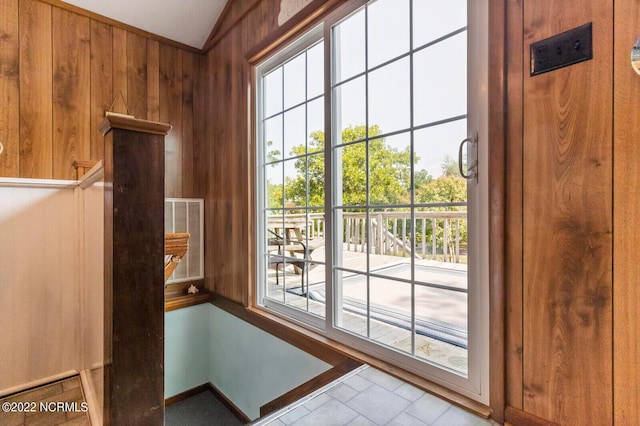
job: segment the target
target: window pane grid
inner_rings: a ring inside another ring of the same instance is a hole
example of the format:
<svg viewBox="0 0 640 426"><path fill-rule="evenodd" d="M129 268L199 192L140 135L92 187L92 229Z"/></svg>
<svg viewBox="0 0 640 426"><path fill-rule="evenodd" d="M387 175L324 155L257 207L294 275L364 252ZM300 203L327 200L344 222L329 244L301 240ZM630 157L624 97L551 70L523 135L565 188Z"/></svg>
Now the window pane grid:
<svg viewBox="0 0 640 426"><path fill-rule="evenodd" d="M363 142L379 139L385 139L389 137L408 132L412 130L414 131L449 123L460 120L464 120L468 117L465 115L461 115L459 116L453 117L446 119L440 120L435 122L419 125L412 128L410 127L392 132L380 134L373 137L364 137L348 141L349 142L342 142L334 143L333 146L334 149L356 144Z"/></svg>
<svg viewBox="0 0 640 426"><path fill-rule="evenodd" d="M426 48L440 43L450 38L459 34L467 31L467 25L457 29L441 37L429 42L420 45L413 49L412 53L417 53L422 50Z"/></svg>
<svg viewBox="0 0 640 426"><path fill-rule="evenodd" d="M392 132L382 133L373 137L365 137L348 141L349 142L338 142L333 145L334 148L338 148L346 146L355 144L369 140L382 139L411 131L421 130L426 128L433 127L452 122L467 119L467 114L452 117L427 123L405 128L398 130Z"/></svg>
<svg viewBox="0 0 640 426"><path fill-rule="evenodd" d="M317 281L316 275L325 268L325 258L311 258L316 246L314 240L323 236L322 215L324 203L319 205L316 198L311 204L310 183L309 172L311 167L316 167L325 154L315 147L314 137L310 137L310 131L321 131L322 128L309 128L324 120L318 114L317 104L323 100L324 93L314 93L310 96L308 78L315 70L308 70L309 59L308 51L315 48L316 56L313 63L318 65L317 51L322 48L319 41L314 43L273 67L268 74L259 77L262 89L263 115L260 119L263 138L260 161L262 165L264 179L261 184L264 189L263 224L265 236L259 238L264 255L262 277L262 290L257 291L265 298L285 305L290 308L318 316L324 309L324 305L315 301L319 296L310 297L309 290L310 280Z"/></svg>
<svg viewBox="0 0 640 426"><path fill-rule="evenodd" d="M466 201L426 202L416 196L416 188L433 179L417 166L425 161L416 151L416 132L458 121L465 122L466 114L453 114L425 121L423 116L417 119L415 107L418 101L434 103L422 95L417 98L415 56L433 46L437 46L466 32L466 26L455 28L430 40L422 40L415 45L413 19L409 20L405 43L408 47L373 59L370 50L377 48L370 43L370 35L377 30L371 26L370 9L375 5L391 6L391 1L379 0L363 8L364 19L362 24L367 35L364 40L365 67L360 71L343 77L334 65L333 75L338 77L330 82L337 121L332 140L331 153L337 160L332 163L339 166L333 173L337 184L331 196L335 228L340 230L349 241L344 249L336 241L333 266L334 290L338 298L334 303L341 304L340 296L345 292L343 276L358 274L366 275L366 328L366 338L416 357L421 356L417 347L424 348L423 338L417 339L416 286L430 285L417 282L416 256L412 255L405 261L408 266L405 276L385 275L373 261L374 254L369 254L363 261L363 268L347 267L346 253L354 248L369 253L380 253L377 240L395 238L392 248L393 255L404 257L416 250L418 240L415 234L417 227L416 209L448 209L466 206ZM378 308L372 313L371 303L377 304L372 292L383 291L380 285L399 286L396 292L404 293L410 302L402 306L408 318L406 336L394 336L404 342L390 345L376 337L380 332L379 318L373 321L372 315L381 315ZM353 100L345 97L345 90L358 81L363 81L365 104L362 136L356 138L346 137L344 132L353 130L358 116L344 114L352 108ZM353 203L344 179L349 180L349 187L353 187L354 174L349 165L357 146L365 146L364 167L365 196L363 202ZM374 221L383 214L387 216L391 209L407 218L394 220L392 228L380 230L383 225ZM362 210L366 231L359 232L359 226L349 224L348 211ZM391 188L396 188L398 195L407 187L409 195L404 199L388 195ZM408 7L407 16L412 16L414 6L412 1L403 4ZM335 48L340 49L342 40L333 41ZM436 283L433 287L446 291L448 286L440 286ZM334 28L333 34L336 39L342 34ZM458 143L455 136L449 139L447 143ZM420 219L421 235L424 241L422 220ZM407 158L409 167L401 168ZM393 159L385 164L384 157ZM438 81L431 80L431 84L439 85ZM380 169L389 163L388 169ZM403 6L397 2L392 6ZM401 120L390 120L395 116Z"/></svg>
<svg viewBox="0 0 640 426"><path fill-rule="evenodd" d="M283 263L269 274L268 282L280 277L278 292L264 296L283 304L283 312L294 310L326 318L326 324L410 357L437 364L444 362L429 355L431 341L424 334L424 308L416 303L426 289L466 295L466 291L436 280L432 282L419 270L426 260L441 262L461 258L460 236L466 228L457 216L442 218L439 213L451 215L451 210L466 210L466 202L453 198L433 198L440 189L429 184L440 179L439 169L451 166L448 156L458 137L438 138L449 125L466 124L466 103L458 110L439 107L444 103L436 97L449 91L440 89L446 83L423 71L438 68L446 70L449 64L436 54L441 51L461 52L447 45L466 36L466 22L442 25L423 31L414 21L416 11L426 4L412 0L377 0L336 24L328 32L331 38L331 77L326 94L313 83L311 65L322 49L321 41L285 59L261 78L281 78L281 94L273 101L263 100L262 133L267 133L267 120L281 120L281 153L259 158L264 170L273 166L282 177L278 201L265 196L272 203L263 205L265 227L278 229L271 213L277 213L281 232L286 233L287 222L298 222L300 233L283 235L282 253L274 257ZM332 258L325 258L323 249L314 252L319 258L311 258L308 252L315 241L326 238ZM332 184L325 206L322 173L326 157ZM321 129L324 115L323 103L330 103L332 115L328 129ZM324 211L330 212L332 235L324 235ZM399 31L383 31L379 24L389 18ZM466 359L463 366L441 365L466 377ZM381 256L397 258L390 267L381 263ZM300 73L304 74L302 84L286 80ZM402 37L402 43L387 46L385 40ZM360 265L354 265L350 252L361 256ZM323 132L330 130L331 143L326 147ZM325 305L331 316L313 310ZM291 246L297 240L304 244L303 250ZM328 270L325 280L316 269ZM330 284L326 300L322 288ZM424 113L424 105L430 106L430 115ZM404 265L408 269L386 270ZM393 11L394 16L386 15L384 10ZM273 262L265 255L266 265ZM447 7L433 4L434 9ZM304 87L292 93L286 91Z"/></svg>
<svg viewBox="0 0 640 426"><path fill-rule="evenodd" d="M265 121L297 108L303 105L309 104L310 102L323 98L323 94L312 97L312 98L309 99L298 103L286 108L282 109L282 110L272 114L263 118L263 121Z"/></svg>
<svg viewBox="0 0 640 426"><path fill-rule="evenodd" d="M411 130L410 135L410 148L409 152L410 158L410 202L412 206L410 210L411 232L411 245L415 251L416 243L415 194L416 185L415 182L415 156L414 138L415 116L414 108L415 102L414 93L414 45L413 20L414 2L410 0L409 9L409 50L410 54L409 59L410 63L409 68L410 77L409 78L409 98L410 116L409 118ZM411 281L410 292L411 332L410 353L414 358L416 355L416 303L415 272L415 256L411 256L411 262L410 277Z"/></svg>

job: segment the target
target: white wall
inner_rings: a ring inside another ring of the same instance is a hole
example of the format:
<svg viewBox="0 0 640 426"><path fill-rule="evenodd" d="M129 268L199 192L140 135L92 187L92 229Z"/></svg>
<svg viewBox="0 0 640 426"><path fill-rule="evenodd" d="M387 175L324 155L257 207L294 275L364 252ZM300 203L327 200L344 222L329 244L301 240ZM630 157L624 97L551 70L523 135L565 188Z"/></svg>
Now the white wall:
<svg viewBox="0 0 640 426"><path fill-rule="evenodd" d="M79 189L79 218L81 225L82 260L81 269L83 306L83 367L87 369L102 368L104 360L104 225L104 186L100 175L99 180L83 189Z"/></svg>
<svg viewBox="0 0 640 426"><path fill-rule="evenodd" d="M258 418L260 407L305 382L331 368L332 366L258 328L251 325L212 305L209 305L210 344L210 382L252 420Z"/></svg>
<svg viewBox="0 0 640 426"><path fill-rule="evenodd" d="M81 259L80 272L82 281L81 296L82 323L80 327L83 336L81 372L85 397L90 406L90 415L92 424L97 426L102 424L102 419L104 388L103 370L104 358L104 191L103 174L101 169L96 170L92 169L76 190L78 194L78 216L81 234L80 241Z"/></svg>
<svg viewBox="0 0 640 426"><path fill-rule="evenodd" d="M85 369L101 368L103 363L103 188L101 171L96 167L79 186L76 181L65 181L0 178L0 396L75 374ZM101 395L101 389L95 391Z"/></svg>
<svg viewBox="0 0 640 426"><path fill-rule="evenodd" d="M10 184L5 180L0 184L0 395L9 393L18 388L63 376L80 368L80 355L81 341L80 326L81 304L79 266L79 229L77 219L77 195L73 187L28 187Z"/></svg>
<svg viewBox="0 0 640 426"><path fill-rule="evenodd" d="M332 367L328 364L210 304L206 303L165 313L165 398L170 397L210 382L252 420L258 418L260 407Z"/></svg>
<svg viewBox="0 0 640 426"><path fill-rule="evenodd" d="M202 304L165 313L165 399L209 382L210 346L209 319L209 304Z"/></svg>

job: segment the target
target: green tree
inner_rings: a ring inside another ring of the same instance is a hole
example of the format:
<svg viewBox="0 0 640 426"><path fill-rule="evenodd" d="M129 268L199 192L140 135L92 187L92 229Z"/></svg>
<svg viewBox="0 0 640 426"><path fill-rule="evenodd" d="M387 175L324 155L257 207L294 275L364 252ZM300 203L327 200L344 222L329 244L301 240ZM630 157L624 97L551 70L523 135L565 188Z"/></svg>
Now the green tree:
<svg viewBox="0 0 640 426"><path fill-rule="evenodd" d="M416 189L416 200L420 203L444 203L465 202L467 197L467 189L466 180L458 176L448 176L444 175L425 183ZM446 209L453 209L453 207L449 207Z"/></svg>
<svg viewBox="0 0 640 426"><path fill-rule="evenodd" d="M382 133L377 125L369 126L368 133L364 125L347 127L342 133L342 142L348 144L340 150L340 159L343 205L365 205L367 200L367 153L369 169L369 204L385 205L409 203L411 196L411 157L409 147L405 150L399 150L387 144L384 138L374 138ZM284 186L267 181L267 196L270 207L282 207L286 201L298 206L307 206L307 189L309 196L309 205L323 207L325 196L325 136L322 130L311 132L308 144L294 146L288 154L299 157L294 163L296 174L285 178ZM420 204L466 202L466 181L459 174L457 162L447 154L441 164L441 176L435 178L429 174L427 170L414 170L415 201ZM450 253L453 252L453 232L449 233L448 241L444 241L442 219L437 219L440 224L436 228L436 241L440 251L446 243ZM421 243L423 235L429 243L432 239L432 227L429 221L422 227L422 220L417 220L415 232L416 240ZM465 220L451 221L450 226L459 223L462 242L467 240L467 225ZM448 206L428 209L431 211L466 210L464 206ZM268 154L269 161L277 161L281 153L272 149ZM389 231L397 235L399 231L389 227ZM419 161L418 155L414 155L414 163ZM369 142L354 142L365 140L368 135Z"/></svg>
<svg viewBox="0 0 640 426"><path fill-rule="evenodd" d="M401 151L388 145L384 138L370 140L368 144L369 178L369 195L371 204L390 204L409 202L410 174L410 153L408 149ZM287 177L286 183L285 197L298 205L306 205L306 190L305 171L308 175L309 195L310 204L319 206L324 204L324 155L311 155L299 158L295 163L297 173L295 177ZM342 183L343 205L364 205L366 201L366 181L367 143L356 143L344 147L341 151ZM363 139L367 136L365 125L346 127L342 133L342 142L347 143ZM325 139L323 131L314 131L308 146L309 152L324 151ZM368 137L373 138L381 133L378 125L369 126ZM305 155L305 145L297 145L292 150L292 155Z"/></svg>
<svg viewBox="0 0 640 426"><path fill-rule="evenodd" d="M444 176L453 176L460 177L460 175L457 161L448 154L446 154L441 165L441 171Z"/></svg>
<svg viewBox="0 0 640 426"><path fill-rule="evenodd" d="M414 173L414 188L418 188L428 183L433 180L433 177L429 174L427 170L421 169L423 170L415 170Z"/></svg>
<svg viewBox="0 0 640 426"><path fill-rule="evenodd" d="M275 184L267 180L266 186L267 198L267 207L272 208L279 208L283 207L282 186L281 184Z"/></svg>
<svg viewBox="0 0 640 426"><path fill-rule="evenodd" d="M418 184L416 181L416 201L420 203L443 203L466 202L467 198L467 183L465 179L460 176L457 162L447 154L444 158L441 164L441 169L442 175L435 179L426 180ZM447 207L447 209L459 210L460 208Z"/></svg>

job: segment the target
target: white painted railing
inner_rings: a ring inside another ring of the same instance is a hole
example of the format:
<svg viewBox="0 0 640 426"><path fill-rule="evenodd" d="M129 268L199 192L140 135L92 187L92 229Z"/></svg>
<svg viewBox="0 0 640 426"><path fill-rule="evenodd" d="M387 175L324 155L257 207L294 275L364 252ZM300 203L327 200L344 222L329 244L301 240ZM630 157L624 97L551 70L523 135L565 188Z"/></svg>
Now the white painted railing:
<svg viewBox="0 0 640 426"><path fill-rule="evenodd" d="M345 250L357 252L405 257L412 256L419 258L435 259L447 262L466 263L466 233L467 211L423 211L414 213L413 225L410 212L371 212L367 220L367 213L342 212L343 240ZM305 214L287 214L285 220L303 224L302 233L310 239L324 238L325 220L324 213L308 214L308 221ZM416 247L412 246L412 236L415 232Z"/></svg>

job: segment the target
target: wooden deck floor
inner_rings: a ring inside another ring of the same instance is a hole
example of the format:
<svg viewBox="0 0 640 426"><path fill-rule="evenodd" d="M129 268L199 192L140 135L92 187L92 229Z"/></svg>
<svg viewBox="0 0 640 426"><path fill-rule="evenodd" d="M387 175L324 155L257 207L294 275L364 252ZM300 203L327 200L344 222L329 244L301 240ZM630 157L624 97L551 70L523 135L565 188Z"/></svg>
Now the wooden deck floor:
<svg viewBox="0 0 640 426"><path fill-rule="evenodd" d="M467 349L431 337L415 334L415 356L467 375ZM275 270L269 270L269 281L268 296L276 300L283 301L289 306L323 317L325 316L325 304L284 290L287 288L300 287L302 278L290 268L286 272L279 271L280 285L276 285ZM427 292L421 295L416 291L416 313L431 312L430 317L445 322L454 322L466 329L466 292L450 292L445 301L433 299ZM411 331L399 326L389 324L371 319L368 339L411 355L412 338ZM396 288L378 294L376 302L386 308L410 312L410 293L404 294ZM389 278L397 271L392 266L410 263L410 258L369 254L369 268L373 271L389 271ZM343 312L341 328L353 334L367 338L367 317L349 312ZM342 266L350 270L367 271L367 253L345 251L342 257ZM463 277L462 272L466 272L466 265L440 262L428 260L417 260L415 264L435 268L444 272L452 271ZM321 287L326 278L324 264L317 264L308 271L308 281L312 287ZM357 292L366 291L366 283L359 288L350 288L351 296L358 297ZM314 252L313 260L324 259L324 252L319 249ZM466 287L466 279L455 278L457 285Z"/></svg>

